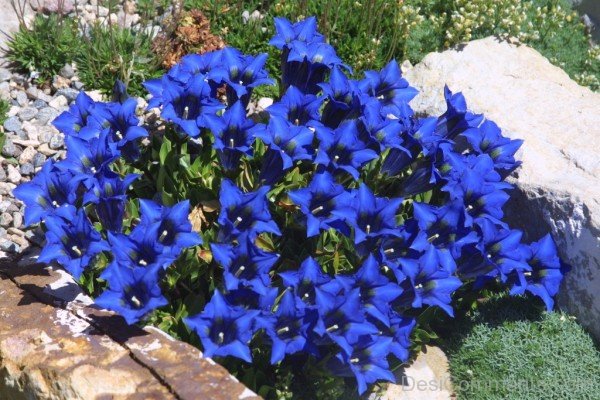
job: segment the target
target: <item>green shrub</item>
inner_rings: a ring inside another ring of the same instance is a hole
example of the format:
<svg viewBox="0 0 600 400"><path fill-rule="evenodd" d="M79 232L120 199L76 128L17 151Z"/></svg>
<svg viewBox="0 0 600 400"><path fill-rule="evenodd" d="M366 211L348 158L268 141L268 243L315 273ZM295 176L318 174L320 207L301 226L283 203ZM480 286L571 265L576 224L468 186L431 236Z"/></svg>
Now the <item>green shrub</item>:
<svg viewBox="0 0 600 400"><path fill-rule="evenodd" d="M30 28L21 25L19 30L8 43L7 59L23 72L34 71L39 72L38 82L49 82L65 64L74 60L80 48L80 40L77 33L77 24L72 18L61 18L55 15L48 16L36 15Z"/></svg>
<svg viewBox="0 0 600 400"><path fill-rule="evenodd" d="M574 318L560 312L546 313L535 307L531 298L513 298L506 296L499 296L488 301L468 318L451 322L454 329L446 346L454 388L459 399L480 400L499 400L526 399L530 400L597 399L600 392L600 352L588 334L575 322Z"/></svg>
<svg viewBox="0 0 600 400"><path fill-rule="evenodd" d="M123 81L131 95L139 95L143 93L142 82L156 76L159 70L159 66L151 49L151 36L141 30L125 29L111 25L103 25L97 24L92 26L87 37L83 39L82 49L76 59L80 78L87 88L97 89L106 94L111 94L115 79Z"/></svg>
<svg viewBox="0 0 600 400"><path fill-rule="evenodd" d="M245 1L223 0L185 0L186 7L201 9L208 15L215 33L221 35L228 44L248 53L269 52L271 59L268 64L269 71L274 72L278 64L277 56L264 43L273 33L272 17L284 16L293 20L309 15L317 15L322 31L336 48L341 58L348 61L356 72L380 68L393 58L399 61L409 60L413 63L419 62L427 53L442 50L463 42L492 35L510 35L535 48L579 82L596 90L600 87L600 50L589 46L589 38L577 15L566 0L407 0L398 2L387 0L334 0L325 2L316 0L267 2L254 0ZM262 20L243 23L241 14L245 10L251 13L255 8L265 15Z"/></svg>

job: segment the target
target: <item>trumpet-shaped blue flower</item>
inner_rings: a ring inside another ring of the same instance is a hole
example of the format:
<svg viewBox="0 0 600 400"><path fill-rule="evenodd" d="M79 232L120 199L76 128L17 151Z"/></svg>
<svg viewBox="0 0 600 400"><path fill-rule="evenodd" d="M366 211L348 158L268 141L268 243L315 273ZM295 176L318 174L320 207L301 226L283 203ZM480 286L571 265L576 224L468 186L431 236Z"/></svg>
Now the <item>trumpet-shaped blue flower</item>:
<svg viewBox="0 0 600 400"><path fill-rule="evenodd" d="M378 156L374 150L367 148L366 144L359 140L358 135L357 121L348 121L339 126L333 133L330 129L323 127L317 128L316 132L320 142L319 148L316 156L314 162L323 166L331 171L344 171L351 175L357 181L359 177L359 169L365 164Z"/></svg>
<svg viewBox="0 0 600 400"><path fill-rule="evenodd" d="M381 380L395 382L395 378L390 369L387 359L393 338L379 336L375 337L371 336L362 336L351 344L353 350L350 354L343 352L337 353L336 360L342 363L349 369L356 379L359 394L363 394L367 389L368 385ZM339 370L343 371L343 368L333 366L334 370ZM339 375L347 375L342 372Z"/></svg>
<svg viewBox="0 0 600 400"><path fill-rule="evenodd" d="M219 196L221 207L221 211L218 218L218 222L220 226L220 237L226 240L240 236L243 233L248 233L253 239L257 234L265 232L281 236L281 232L272 218L269 209L266 195L270 189L268 186L263 186L254 192L244 193L229 180L223 179Z"/></svg>
<svg viewBox="0 0 600 400"><path fill-rule="evenodd" d="M254 135L252 129L255 125L251 119L247 118L244 106L238 101L231 106L222 116L210 115L205 116L207 124L214 136L214 147L218 153L223 167L228 170L232 170L238 167L241 157L244 155L252 157L253 153L252 143L254 142Z"/></svg>
<svg viewBox="0 0 600 400"><path fill-rule="evenodd" d="M91 182L91 188L83 195L83 204L87 204L91 203L95 205L96 212L104 229L110 230L114 232L121 232L127 198L126 193L129 187L140 175L134 174L129 174L122 179L116 174L109 170L105 170L97 174Z"/></svg>
<svg viewBox="0 0 600 400"><path fill-rule="evenodd" d="M299 269L295 271L288 271L279 273L285 286L293 288L293 294L309 305L315 305L315 290L320 287L331 283L331 278L323 272L320 265L311 257L307 257L302 263Z"/></svg>
<svg viewBox="0 0 600 400"><path fill-rule="evenodd" d="M390 114L399 116L402 105L409 102L418 94L418 90L410 86L407 81L403 78L399 65L395 60L391 60L381 71L366 71L364 79L358 82L359 88L365 93L375 98L381 103L384 115Z"/></svg>
<svg viewBox="0 0 600 400"><path fill-rule="evenodd" d="M74 136L87 140L97 135L102 126L103 121L110 115L105 103L94 102L85 92L81 91L76 98L75 102L70 106L68 110L59 115L52 123L58 130L67 136Z"/></svg>
<svg viewBox="0 0 600 400"><path fill-rule="evenodd" d="M286 119L291 123L298 126L317 123L320 119L320 108L323 102L324 98L309 94L302 93L299 89L294 86L290 86L278 102L273 104L266 109L272 117L277 116Z"/></svg>
<svg viewBox="0 0 600 400"><path fill-rule="evenodd" d="M310 43L317 43L324 42L324 36L317 31L317 23L316 18L312 16L293 24L288 19L278 17L274 18L274 22L276 33L274 37L270 40L269 44L281 50L285 47L290 47L293 41L298 41Z"/></svg>
<svg viewBox="0 0 600 400"><path fill-rule="evenodd" d="M272 116L264 129L254 129L254 136L262 140L269 147L264 157L260 177L268 185L275 183L283 176L284 172L292 167L295 161L311 159L313 150L311 146L314 138L314 132L310 129L304 126L291 125L288 121L280 117Z"/></svg>
<svg viewBox="0 0 600 400"><path fill-rule="evenodd" d="M224 279L226 290L236 290L240 285L251 288L258 293L264 293L264 288L269 287L270 283L269 272L279 257L277 254L264 251L257 247L249 235L246 234L239 238L237 246L225 244L211 244L211 248L214 260L218 262L224 269Z"/></svg>
<svg viewBox="0 0 600 400"><path fill-rule="evenodd" d="M109 265L101 276L108 281L108 287L95 301L96 305L106 309L114 311L118 313L125 319L128 324L133 324L144 318L148 314L152 311L169 303L163 295L158 284L159 275L157 266L147 267L143 267L133 265L126 263L121 263L125 260L120 259Z"/></svg>
<svg viewBox="0 0 600 400"><path fill-rule="evenodd" d="M246 109L253 89L258 86L263 85L273 85L274 81L268 77L268 73L265 68L265 64L268 56L266 53L262 53L257 56L245 55L235 48L227 47L222 50L222 59L221 66L213 71L216 80L220 78L222 82L227 84L226 91L228 104L233 104L239 100Z"/></svg>
<svg viewBox="0 0 600 400"><path fill-rule="evenodd" d="M83 177L79 176L68 170L62 170L57 167L57 163L52 160L48 160L43 166L41 171L29 182L21 184L13 190L13 195L25 204L24 222L28 226L42 221L59 207L63 205L75 205L78 198L77 189Z"/></svg>
<svg viewBox="0 0 600 400"><path fill-rule="evenodd" d="M259 314L259 310L250 310L228 304L220 292L216 289L211 300L205 307L202 313L184 319L185 323L198 334L204 349L204 355L207 357L222 356L220 357L231 356L239 358L248 362L253 362L248 344L254 333L253 321Z"/></svg>
<svg viewBox="0 0 600 400"><path fill-rule="evenodd" d="M307 231L307 237L315 236L322 230L327 230L333 228L349 237L350 232L349 228L345 221L351 219L353 215L353 210L351 206L352 199L350 193L346 191L344 187L336 182L331 174L325 171L320 173L315 174L311 182L308 187L289 192L288 195L293 202L299 206L306 219Z"/></svg>
<svg viewBox="0 0 600 400"><path fill-rule="evenodd" d="M354 242L358 244L371 239L376 239L388 235L398 235L396 216L398 209L402 203L403 199L399 198L390 199L386 198L375 197L372 191L363 182L355 193L354 202L355 217L348 221L354 228Z"/></svg>
<svg viewBox="0 0 600 400"><path fill-rule="evenodd" d="M68 205L60 208L54 213L45 219L46 235L46 243L37 261L47 263L56 261L72 275L75 279L79 279L84 270L89 266L92 259L102 251L108 251L109 247L98 232L94 229L82 208L78 210Z"/></svg>
<svg viewBox="0 0 600 400"><path fill-rule="evenodd" d="M338 127L343 120L350 119L355 119L360 116L362 103L361 100L361 92L356 81L348 79L339 67L334 67L331 72L329 82L319 84L328 100L323 110L322 121L326 126L333 128Z"/></svg>
<svg viewBox="0 0 600 400"><path fill-rule="evenodd" d="M537 242L532 243L530 247L532 255L528 262L532 268L532 271L517 271L520 278L515 284L511 290L511 294L523 294L526 290L542 299L548 311L552 310L554 306L554 302L553 298L559 291L560 285L565 273L569 270L569 266L563 263L558 256L556 246L549 233Z"/></svg>
<svg viewBox="0 0 600 400"><path fill-rule="evenodd" d="M286 354L293 354L304 350L307 344L307 331L310 325L305 316L305 312L306 306L288 290L283 295L277 307L277 309L272 315L262 316L259 320L259 327L265 329L265 332L272 342L270 363L275 364L283 360Z"/></svg>
<svg viewBox="0 0 600 400"><path fill-rule="evenodd" d="M195 232L192 231L192 225L188 218L190 207L189 201L187 200L177 203L171 207L163 206L153 201L144 199L139 200L141 215L140 228L144 227L149 229L154 232L154 226L157 226L156 246L162 248L163 252L167 252L177 257L183 249L195 246L202 243L200 236Z"/></svg>

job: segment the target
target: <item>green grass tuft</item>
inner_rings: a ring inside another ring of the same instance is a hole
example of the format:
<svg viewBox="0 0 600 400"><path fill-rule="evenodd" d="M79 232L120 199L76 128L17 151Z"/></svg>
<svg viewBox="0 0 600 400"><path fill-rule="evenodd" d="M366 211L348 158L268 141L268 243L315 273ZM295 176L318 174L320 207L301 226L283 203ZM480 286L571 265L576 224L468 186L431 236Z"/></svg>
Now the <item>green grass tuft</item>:
<svg viewBox="0 0 600 400"><path fill-rule="evenodd" d="M506 296L499 296L488 301L468 319L453 321L453 333L444 346L449 358L452 378L458 399L479 400L526 400L600 399L600 352L591 338L572 317L560 312L547 313L531 304L538 304L530 297L511 298Z"/></svg>
<svg viewBox="0 0 600 400"><path fill-rule="evenodd" d="M81 42L78 36L76 22L70 18L61 18L55 15L48 16L36 15L30 28L22 25L19 30L8 43L6 58L23 72L36 71L40 74L38 79L39 83L51 81L53 76L57 74L64 65L73 61L81 46Z"/></svg>

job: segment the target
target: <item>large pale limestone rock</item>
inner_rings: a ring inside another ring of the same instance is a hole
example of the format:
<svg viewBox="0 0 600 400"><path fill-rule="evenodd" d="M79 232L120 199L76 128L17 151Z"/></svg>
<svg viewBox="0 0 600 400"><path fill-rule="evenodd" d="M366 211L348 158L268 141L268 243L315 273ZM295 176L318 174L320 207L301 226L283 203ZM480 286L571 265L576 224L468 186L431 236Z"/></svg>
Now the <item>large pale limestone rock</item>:
<svg viewBox="0 0 600 400"><path fill-rule="evenodd" d="M154 328L128 327L122 318L109 312L92 308L90 299L83 295L69 275L41 264L35 264L35 259L25 256L19 262L0 260L0 399L5 400L79 400L112 399L116 400L167 399L197 400L202 399L252 400L260 398L241 384L224 369L202 355L196 348L178 341Z"/></svg>
<svg viewBox="0 0 600 400"><path fill-rule="evenodd" d="M499 125L508 137L525 139L524 145L517 155L524 163L509 180L517 185L507 209L509 223L524 230L528 241L536 240L549 230L557 242L561 257L574 267L563 283L559 297L559 305L576 316L581 324L588 328L593 335L600 337L600 95L576 84L564 71L553 65L536 51L526 46L502 42L493 37L471 42L458 49L429 54L423 61L407 72L406 77L421 92L411 104L417 112L436 116L444 111L443 88L446 83L452 91L462 91L471 110L485 115Z"/></svg>

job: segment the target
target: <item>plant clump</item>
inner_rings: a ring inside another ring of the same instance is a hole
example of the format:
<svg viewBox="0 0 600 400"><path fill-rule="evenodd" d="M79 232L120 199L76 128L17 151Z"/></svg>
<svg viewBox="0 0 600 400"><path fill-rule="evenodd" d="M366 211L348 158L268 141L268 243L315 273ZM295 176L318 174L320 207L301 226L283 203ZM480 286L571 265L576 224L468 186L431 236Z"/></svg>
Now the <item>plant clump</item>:
<svg viewBox="0 0 600 400"><path fill-rule="evenodd" d="M453 299L496 283L510 288L512 294L533 293L550 309L566 269L549 234L532 243L522 243L522 232L506 225L503 209L512 186L503 179L520 165L513 156L523 141L505 137L498 126L481 115L469 112L463 95L445 90L447 111L438 117L418 118L408 104L418 92L403 78L395 60L354 80L351 71L316 27L315 17L293 23L283 18L275 19L276 33L269 42L280 52L280 98L262 115L246 115L250 99L257 87L275 84L266 69L267 54L249 55L230 47L208 53L186 55L162 77L144 82L150 96L148 108L157 108L164 123L160 130L147 130L135 116L136 101L118 84L114 103L94 102L82 92L73 106L53 123L66 136L67 156L63 161L48 161L33 180L16 188L14 194L26 204L25 223L43 225L47 242L38 260L59 263L95 295L97 305L118 312L129 324L145 320L201 347L206 356L219 358L242 381L268 399L301 392L304 398L316 398L336 390L328 384L341 376L360 394L379 381L394 381L393 369L410 358L411 350L427 336L427 319L439 313L454 316Z"/></svg>
<svg viewBox="0 0 600 400"><path fill-rule="evenodd" d="M152 47L162 61L162 66L167 69L178 63L184 55L195 53L201 54L206 52L210 52L221 49L226 46L224 42L219 36L211 33L210 22L200 10L192 9L173 16L162 32L153 40Z"/></svg>

